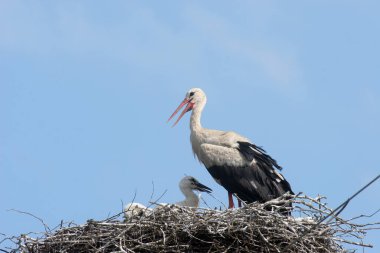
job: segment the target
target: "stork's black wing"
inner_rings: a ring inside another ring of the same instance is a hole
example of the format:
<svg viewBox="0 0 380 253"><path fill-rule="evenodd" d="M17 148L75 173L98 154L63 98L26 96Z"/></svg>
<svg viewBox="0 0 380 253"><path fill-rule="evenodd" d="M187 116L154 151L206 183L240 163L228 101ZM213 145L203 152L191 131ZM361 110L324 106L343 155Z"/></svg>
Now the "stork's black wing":
<svg viewBox="0 0 380 253"><path fill-rule="evenodd" d="M234 193L241 199L248 203L251 203L256 201L265 202L283 195L284 193L289 192L293 194L289 183L281 175L282 179L278 176L276 176L256 165L252 165L250 166L239 167L225 166L214 166L207 168L209 172L214 178L218 182L229 192Z"/></svg>
<svg viewBox="0 0 380 253"><path fill-rule="evenodd" d="M238 149L244 156L247 160L251 161L255 158L257 165L258 163L260 167L265 167L269 169L273 169L275 168L281 170L282 170L282 167L277 164L276 160L269 156L263 148L251 143L247 142L240 142L238 141L239 146Z"/></svg>
<svg viewBox="0 0 380 253"><path fill-rule="evenodd" d="M257 201L261 202L265 202L278 197L287 192L293 193L290 185L286 180L276 169L281 169L277 162L266 153L265 150L253 144L246 142L239 142L239 147L238 149L248 161L253 161L249 165L243 166L238 166L218 165L207 168L210 174L229 192L234 193L243 200L249 203Z"/></svg>
<svg viewBox="0 0 380 253"><path fill-rule="evenodd" d="M255 144L247 142L238 142L239 145L238 150L250 161L254 161L251 166L251 170L260 172L256 173L259 180L263 182L270 188L274 189L274 195L280 196L285 192L289 192L293 195L293 192L290 185L281 173L280 173L275 169L282 170L282 166L278 165L277 161L267 154L265 150L261 147L255 145Z"/></svg>

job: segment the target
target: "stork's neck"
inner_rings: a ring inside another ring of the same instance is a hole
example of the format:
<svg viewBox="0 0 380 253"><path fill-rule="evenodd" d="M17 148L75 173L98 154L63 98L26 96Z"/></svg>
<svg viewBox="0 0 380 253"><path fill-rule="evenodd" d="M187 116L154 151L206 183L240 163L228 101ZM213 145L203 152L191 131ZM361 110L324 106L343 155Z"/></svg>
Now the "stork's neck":
<svg viewBox="0 0 380 253"><path fill-rule="evenodd" d="M189 188L185 188L181 187L181 190L182 192L185 196L185 200L179 203L182 203L182 205L196 207L198 206L199 200L198 196L190 189Z"/></svg>
<svg viewBox="0 0 380 253"><path fill-rule="evenodd" d="M192 132L196 132L200 130L202 130L201 119L201 115L203 110L206 103L206 98L205 98L197 104L194 108L191 115L190 122L190 128Z"/></svg>

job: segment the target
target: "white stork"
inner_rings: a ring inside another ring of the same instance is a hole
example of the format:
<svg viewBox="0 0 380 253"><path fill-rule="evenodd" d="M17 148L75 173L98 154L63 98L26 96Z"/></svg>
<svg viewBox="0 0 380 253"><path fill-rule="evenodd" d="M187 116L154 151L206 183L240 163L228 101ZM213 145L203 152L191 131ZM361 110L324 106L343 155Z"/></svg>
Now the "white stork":
<svg viewBox="0 0 380 253"><path fill-rule="evenodd" d="M186 105L184 109L173 126L176 125L186 112L192 111L190 122L192 150L197 157L205 166L216 182L225 188L228 192L229 208L234 208L232 194L236 194L239 199L239 207L240 205L240 199L247 203L251 203L256 201L265 202L278 197L287 192L293 193L289 184L286 180L276 169L280 170L282 169L273 158L268 155L261 147L255 145L248 139L234 132L228 131L228 132L203 128L201 124L201 114L207 101L205 93L200 88L192 88L187 93L185 98L168 120L169 121L175 116L182 107Z"/></svg>
<svg viewBox="0 0 380 253"><path fill-rule="evenodd" d="M202 184L197 180L193 177L189 176L186 176L180 181L179 185L180 189L184 195L185 196L185 200L176 203L176 205L183 206L191 207L195 207L197 208L199 204L199 196L194 193L194 190L198 190L196 191L211 193L212 191L210 188Z"/></svg>
<svg viewBox="0 0 380 253"><path fill-rule="evenodd" d="M184 200L174 204L180 206L192 207L197 208L199 205L199 196L194 193L194 190L201 192L211 193L212 191L210 188L200 183L198 180L191 176L184 176L179 183L179 187L185 198ZM139 203L128 203L124 208L124 215L127 221L134 218L139 218L142 216L147 216L151 215L154 210L143 205ZM158 207L168 206L170 204L163 203L159 203Z"/></svg>

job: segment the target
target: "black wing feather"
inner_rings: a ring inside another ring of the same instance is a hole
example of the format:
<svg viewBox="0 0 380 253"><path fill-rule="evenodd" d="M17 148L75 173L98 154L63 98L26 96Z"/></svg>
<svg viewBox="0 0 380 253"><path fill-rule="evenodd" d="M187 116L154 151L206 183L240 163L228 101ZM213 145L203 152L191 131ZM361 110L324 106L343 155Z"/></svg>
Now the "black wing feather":
<svg viewBox="0 0 380 253"><path fill-rule="evenodd" d="M255 145L255 144L247 142L238 142L239 146L238 149L243 155L247 160L251 161L255 160L257 162L250 166L250 170L255 171L261 171L254 174L256 174L255 178L266 187L270 189L269 191L276 197L273 198L276 198L287 192L294 194L289 183L287 181L279 172L275 171L275 169L282 170L282 166L278 165L277 161L267 154L265 150L261 147Z"/></svg>
<svg viewBox="0 0 380 253"><path fill-rule="evenodd" d="M265 202L278 197L287 192L293 193L289 184L286 180L275 180L271 173L256 166L235 167L227 166L211 166L213 167L207 168L209 172L228 192L235 193L239 198L248 203L251 203L256 201L261 202Z"/></svg>
<svg viewBox="0 0 380 253"><path fill-rule="evenodd" d="M238 149L243 155L247 160L251 161L254 159L259 163L260 163L264 166L270 168L275 168L281 170L282 170L282 167L278 165L278 164L275 159L268 155L265 150L261 147L257 146L254 144L247 142L242 142L238 141L239 146Z"/></svg>
<svg viewBox="0 0 380 253"><path fill-rule="evenodd" d="M239 146L238 149L243 156L249 161L256 161L247 166L235 167L223 165L224 166L214 166L207 168L209 172L228 192L235 193L239 198L248 203L251 203L256 201L265 202L280 196L287 192L293 193L290 185L284 177L278 172L274 170L278 169L282 169L273 158L268 155L263 148L260 147L248 142L238 142Z"/></svg>

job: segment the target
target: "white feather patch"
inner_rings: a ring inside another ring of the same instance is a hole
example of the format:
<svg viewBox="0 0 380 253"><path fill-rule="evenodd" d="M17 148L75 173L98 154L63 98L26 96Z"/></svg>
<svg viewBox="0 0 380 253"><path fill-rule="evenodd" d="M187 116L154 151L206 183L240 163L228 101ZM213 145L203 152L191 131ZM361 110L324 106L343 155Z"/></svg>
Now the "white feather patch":
<svg viewBox="0 0 380 253"><path fill-rule="evenodd" d="M251 165L256 165L257 163L256 159L253 159L250 164Z"/></svg>
<svg viewBox="0 0 380 253"><path fill-rule="evenodd" d="M260 154L264 154L262 152L252 147L249 147L255 152Z"/></svg>
<svg viewBox="0 0 380 253"><path fill-rule="evenodd" d="M284 180L284 178L281 174L274 170L275 174L282 180Z"/></svg>
<svg viewBox="0 0 380 253"><path fill-rule="evenodd" d="M254 181L251 180L250 182L255 189L259 189L258 188Z"/></svg>

